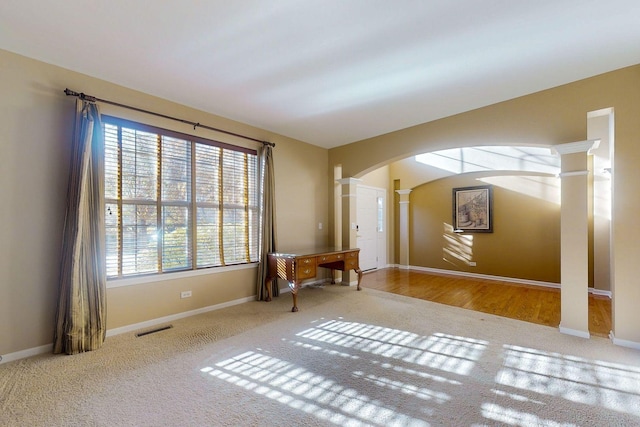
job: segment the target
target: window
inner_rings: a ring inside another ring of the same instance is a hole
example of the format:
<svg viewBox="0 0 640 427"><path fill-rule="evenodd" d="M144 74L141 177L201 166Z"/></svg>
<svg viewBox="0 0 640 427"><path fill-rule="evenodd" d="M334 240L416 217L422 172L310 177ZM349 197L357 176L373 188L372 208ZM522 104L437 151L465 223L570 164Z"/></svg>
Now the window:
<svg viewBox="0 0 640 427"><path fill-rule="evenodd" d="M257 159L256 151L174 132L103 115L105 142L106 264L108 279L144 274L152 274L245 263L256 262L258 257L258 226Z"/></svg>
<svg viewBox="0 0 640 427"><path fill-rule="evenodd" d="M377 232L384 232L384 198L382 197L377 197Z"/></svg>

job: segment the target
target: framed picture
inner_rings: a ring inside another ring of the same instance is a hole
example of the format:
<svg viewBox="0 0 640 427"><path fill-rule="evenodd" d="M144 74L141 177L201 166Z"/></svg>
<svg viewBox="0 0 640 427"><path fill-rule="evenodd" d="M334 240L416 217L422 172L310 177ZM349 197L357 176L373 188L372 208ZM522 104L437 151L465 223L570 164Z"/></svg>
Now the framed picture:
<svg viewBox="0 0 640 427"><path fill-rule="evenodd" d="M492 205L493 203L493 190L491 185L483 186L453 188L453 222L454 232L478 232L493 233Z"/></svg>

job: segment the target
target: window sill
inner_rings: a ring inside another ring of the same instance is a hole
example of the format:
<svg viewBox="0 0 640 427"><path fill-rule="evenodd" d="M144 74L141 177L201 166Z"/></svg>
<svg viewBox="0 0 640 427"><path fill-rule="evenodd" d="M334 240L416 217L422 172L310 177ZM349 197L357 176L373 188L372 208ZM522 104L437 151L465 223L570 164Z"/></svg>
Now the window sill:
<svg viewBox="0 0 640 427"><path fill-rule="evenodd" d="M107 279L107 289L128 286L172 280L198 276L216 274L246 269L257 268L258 263L250 263L248 264L240 264L221 267L214 267L202 269L166 273L160 274L144 275L118 279Z"/></svg>

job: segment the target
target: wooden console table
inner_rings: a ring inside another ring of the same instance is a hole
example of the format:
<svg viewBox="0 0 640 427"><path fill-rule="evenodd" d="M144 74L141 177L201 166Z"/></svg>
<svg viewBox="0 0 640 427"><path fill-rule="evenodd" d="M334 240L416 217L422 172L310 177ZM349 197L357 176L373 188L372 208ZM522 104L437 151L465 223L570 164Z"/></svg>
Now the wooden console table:
<svg viewBox="0 0 640 427"><path fill-rule="evenodd" d="M264 286L266 287L267 295L266 301L272 301L272 281L278 277L288 282L293 298L293 305L292 312L298 311L297 302L297 293L303 280L316 277L318 267L331 268L332 279L331 283L335 283L334 270L348 271L353 270L358 274L357 290L360 291L362 272L359 267L359 249L321 248L313 249L268 253L268 271Z"/></svg>

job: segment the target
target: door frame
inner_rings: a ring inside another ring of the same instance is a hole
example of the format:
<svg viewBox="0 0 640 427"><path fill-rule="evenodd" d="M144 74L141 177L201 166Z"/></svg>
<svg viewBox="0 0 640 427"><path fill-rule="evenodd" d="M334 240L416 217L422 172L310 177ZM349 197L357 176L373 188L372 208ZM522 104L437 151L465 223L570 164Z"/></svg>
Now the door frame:
<svg viewBox="0 0 640 427"><path fill-rule="evenodd" d="M374 269L386 268L388 264L387 259L388 233L388 223L387 190L383 188L359 184L357 186L357 191L361 188L376 191L375 202L375 207L377 214L376 221L377 223L375 240L376 244L376 265ZM357 197L357 211L358 211L361 206L362 201ZM380 199L382 199L381 204L381 212L379 207ZM359 223L357 212L356 217L356 223ZM380 230L380 225L382 225L382 230Z"/></svg>

